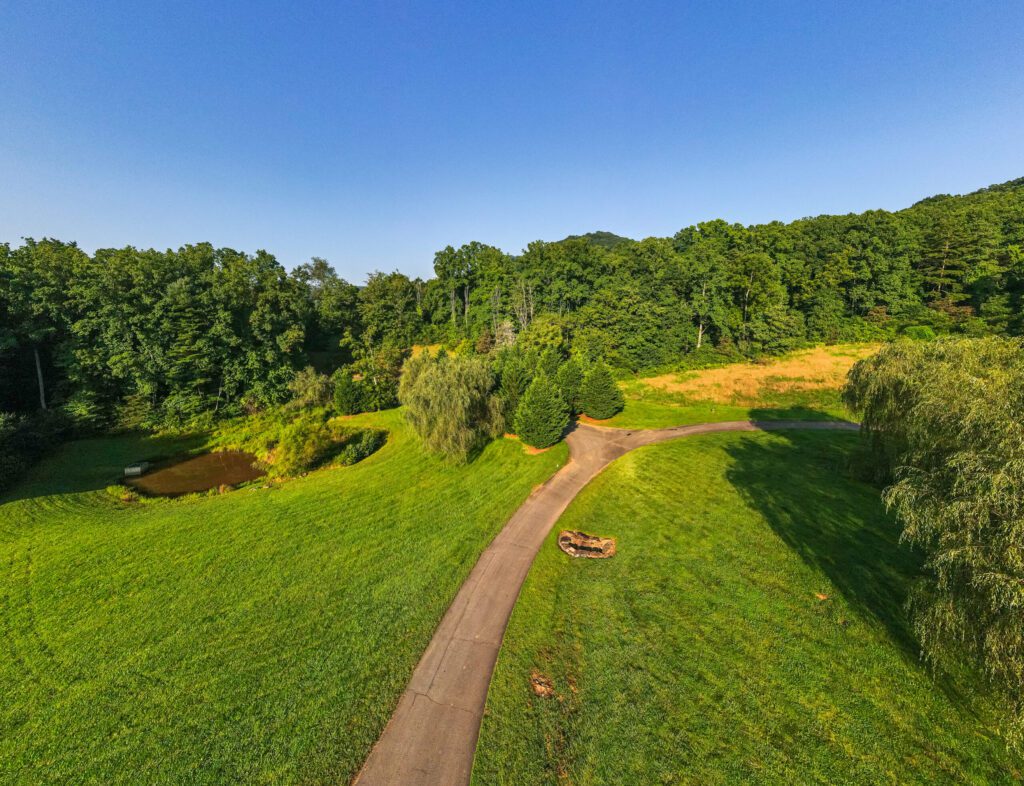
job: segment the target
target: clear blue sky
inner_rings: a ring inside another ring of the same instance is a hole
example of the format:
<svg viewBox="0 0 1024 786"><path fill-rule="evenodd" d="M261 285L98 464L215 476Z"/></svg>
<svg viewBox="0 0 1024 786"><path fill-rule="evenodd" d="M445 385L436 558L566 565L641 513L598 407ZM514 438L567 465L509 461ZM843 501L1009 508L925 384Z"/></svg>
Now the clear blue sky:
<svg viewBox="0 0 1024 786"><path fill-rule="evenodd" d="M531 240L604 229L634 237L671 234L689 223L716 217L747 223L881 207L894 210L936 192L959 193L1024 175L1024 3L918 2L643 3L437 2L62 2L6 0L0 4L0 241L54 235L86 247L132 245L163 248L204 240L249 251L265 247L289 267L319 254L355 283L375 268L427 275L436 249L477 239L515 253Z"/></svg>

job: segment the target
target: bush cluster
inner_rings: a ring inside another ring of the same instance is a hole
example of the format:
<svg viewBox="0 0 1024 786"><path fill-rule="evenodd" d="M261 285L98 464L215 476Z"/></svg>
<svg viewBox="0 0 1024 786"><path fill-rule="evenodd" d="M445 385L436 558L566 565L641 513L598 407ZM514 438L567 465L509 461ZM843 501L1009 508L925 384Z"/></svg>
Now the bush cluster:
<svg viewBox="0 0 1024 786"><path fill-rule="evenodd" d="M385 444L387 439L387 432L379 429L361 429L344 442L342 447L335 457L335 463L347 466L357 463L373 454Z"/></svg>
<svg viewBox="0 0 1024 786"><path fill-rule="evenodd" d="M59 412L51 411L43 411L33 416L21 417L0 411L0 492L10 487L36 461L59 444L70 432L69 420Z"/></svg>
<svg viewBox="0 0 1024 786"><path fill-rule="evenodd" d="M299 475L330 463L348 465L356 463L379 449L386 441L387 433L377 429L347 427L331 420L331 413L325 409L314 409L296 413L293 407L282 407L268 412L219 424L211 439L211 445L219 448L243 450L255 454L270 476L285 477Z"/></svg>

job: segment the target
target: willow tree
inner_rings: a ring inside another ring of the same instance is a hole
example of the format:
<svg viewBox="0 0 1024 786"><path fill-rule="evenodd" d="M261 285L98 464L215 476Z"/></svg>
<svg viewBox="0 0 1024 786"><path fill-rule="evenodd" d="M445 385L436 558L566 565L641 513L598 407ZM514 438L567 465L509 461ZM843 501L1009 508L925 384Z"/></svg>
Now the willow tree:
<svg viewBox="0 0 1024 786"><path fill-rule="evenodd" d="M902 538L924 553L926 574L913 591L908 605L915 631L928 658L937 664L967 658L978 662L1009 705L1008 739L1019 748L1024 746L1024 344L1016 339L987 338L893 344L853 367L845 392L846 401L863 416L863 430L872 440L893 481L884 493L887 504L896 512L903 527Z"/></svg>
<svg viewBox="0 0 1024 786"><path fill-rule="evenodd" d="M472 356L456 355L433 358L424 352L409 359L405 364L399 386L399 400L407 409L407 419L429 449L458 460L464 460L485 441L501 433L503 426L499 400L492 395L495 377L484 359Z"/></svg>

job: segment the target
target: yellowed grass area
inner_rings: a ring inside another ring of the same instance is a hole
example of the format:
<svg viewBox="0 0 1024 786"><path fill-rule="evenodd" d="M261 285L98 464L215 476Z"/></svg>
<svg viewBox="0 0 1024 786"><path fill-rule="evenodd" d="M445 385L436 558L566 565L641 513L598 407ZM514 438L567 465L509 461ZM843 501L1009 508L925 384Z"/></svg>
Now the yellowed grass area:
<svg viewBox="0 0 1024 786"><path fill-rule="evenodd" d="M436 356L442 345L439 343L435 344L425 345L413 345L411 348L411 354L414 356L418 355L425 351L432 356Z"/></svg>
<svg viewBox="0 0 1024 786"><path fill-rule="evenodd" d="M814 348L797 352L765 362L734 364L718 368L646 378L642 380L645 384L669 392L682 394L693 400L754 406L768 394L841 388L849 370L856 361L875 353L880 344L858 344Z"/></svg>

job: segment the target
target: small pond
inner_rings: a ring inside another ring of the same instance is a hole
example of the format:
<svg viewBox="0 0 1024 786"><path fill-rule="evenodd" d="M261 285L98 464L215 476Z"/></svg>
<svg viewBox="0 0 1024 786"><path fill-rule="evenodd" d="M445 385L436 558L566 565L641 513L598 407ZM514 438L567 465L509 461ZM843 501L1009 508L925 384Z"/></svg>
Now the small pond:
<svg viewBox="0 0 1024 786"><path fill-rule="evenodd" d="M255 455L238 451L228 451L203 454L159 467L137 478L128 479L123 482L146 494L154 496L175 496L204 491L224 485L231 486L261 477L266 473L254 466Z"/></svg>

